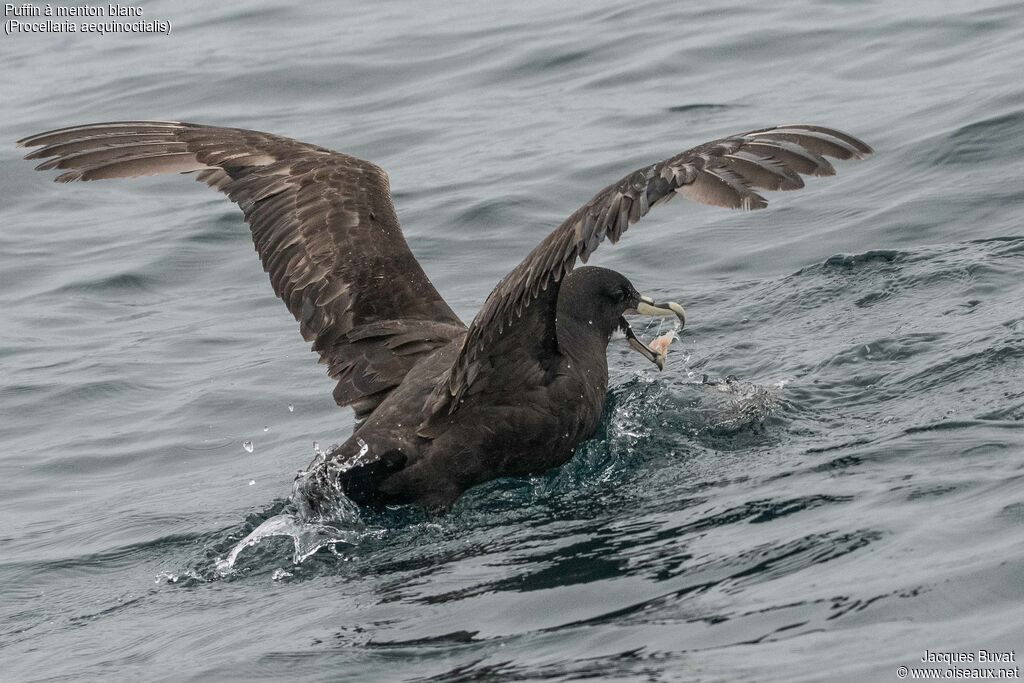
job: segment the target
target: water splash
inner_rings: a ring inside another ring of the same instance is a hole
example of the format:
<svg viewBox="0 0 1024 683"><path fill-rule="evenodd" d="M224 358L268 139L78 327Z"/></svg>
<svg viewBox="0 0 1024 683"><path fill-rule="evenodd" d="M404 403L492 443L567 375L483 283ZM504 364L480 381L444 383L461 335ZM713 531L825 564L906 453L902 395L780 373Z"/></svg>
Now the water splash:
<svg viewBox="0 0 1024 683"><path fill-rule="evenodd" d="M180 582L186 582L194 580L201 581L202 577L193 570L186 570L180 574L176 574L171 572L162 572L155 577L154 583L158 585L165 584L176 584Z"/></svg>
<svg viewBox="0 0 1024 683"><path fill-rule="evenodd" d="M314 458L306 470L299 471L293 483L290 505L283 511L265 520L233 547L226 556L215 561L216 571L223 577L233 572L236 563L242 552L261 543L266 538L285 536L291 538L293 543L292 563L297 566L324 547L337 554L336 543L356 545L361 539L382 534L383 529L368 529L361 518L358 506L345 496L329 468L328 451L321 450L318 442L314 442ZM360 439L360 457L369 453L369 446ZM274 579L284 578L287 571Z"/></svg>
<svg viewBox="0 0 1024 683"><path fill-rule="evenodd" d="M227 556L216 560L215 565L219 575L225 576L233 572L239 556L245 549L258 545L265 538L282 536L291 537L293 544L292 563L297 565L316 553L320 548L338 543L356 544L363 534L361 529L342 529L326 524L312 524L304 521L292 513L282 513L267 519L231 549Z"/></svg>
<svg viewBox="0 0 1024 683"><path fill-rule="evenodd" d="M314 443L314 458L307 468L298 472L293 482L290 499L301 519L313 523L341 523L347 525L360 522L359 507L345 495L339 484L338 475L355 463L347 463L343 467L329 460L329 451L320 450L318 443ZM360 438L360 457L370 449Z"/></svg>
<svg viewBox="0 0 1024 683"><path fill-rule="evenodd" d="M254 443L250 440L246 440L241 444L244 450L249 453L254 453Z"/></svg>

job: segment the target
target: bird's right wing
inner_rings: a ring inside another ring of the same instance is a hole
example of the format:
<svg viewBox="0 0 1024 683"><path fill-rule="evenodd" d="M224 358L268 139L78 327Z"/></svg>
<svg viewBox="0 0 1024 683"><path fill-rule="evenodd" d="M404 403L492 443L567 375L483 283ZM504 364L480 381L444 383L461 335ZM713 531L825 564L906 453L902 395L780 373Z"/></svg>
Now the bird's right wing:
<svg viewBox="0 0 1024 683"><path fill-rule="evenodd" d="M823 156L845 159L859 159L873 152L867 144L841 131L812 125L789 125L752 131L712 141L636 171L602 190L546 237L529 255L496 286L471 324L458 357L447 378L433 393L428 408L436 417L456 411L460 399L480 373L491 343L505 328L515 325L523 310L573 268L578 258L584 262L606 237L614 243L651 208L669 201L678 194L700 203L750 210L764 208L768 202L752 188L792 190L804 187L800 174L823 176L834 175L834 168Z"/></svg>
<svg viewBox="0 0 1024 683"><path fill-rule="evenodd" d="M405 242L391 201L387 176L376 164L287 138L248 130L163 121L134 121L91 124L51 131L19 140L20 146L39 147L26 158L46 159L37 169L65 169L56 181L93 180L189 171L239 204L251 229L254 242L275 291L299 323L301 333L328 366L331 377L339 380L333 396L340 405L352 405L359 419L367 417L422 356L464 333L465 327L432 285Z"/></svg>

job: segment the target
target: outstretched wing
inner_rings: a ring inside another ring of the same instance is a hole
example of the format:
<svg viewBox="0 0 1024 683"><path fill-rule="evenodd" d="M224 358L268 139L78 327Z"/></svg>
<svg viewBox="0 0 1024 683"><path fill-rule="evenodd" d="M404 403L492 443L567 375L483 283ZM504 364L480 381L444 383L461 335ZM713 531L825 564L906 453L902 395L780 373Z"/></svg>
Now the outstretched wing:
<svg viewBox="0 0 1024 683"><path fill-rule="evenodd" d="M390 198L387 174L373 163L295 140L254 131L177 122L135 121L92 124L56 130L19 140L21 146L40 147L25 158L45 160L38 170L62 169L57 182L128 177L176 172L192 173L239 204L251 229L254 242L274 289L300 324L300 330L338 381L334 394L339 405L353 405L360 420L370 413L422 355L464 333L465 327L428 280L404 239Z"/></svg>
<svg viewBox="0 0 1024 683"><path fill-rule="evenodd" d="M432 412L453 411L479 371L478 365L492 339L507 326L514 325L525 307L573 268L578 258L585 262L606 236L614 243L652 207L665 203L678 194L701 203L750 210L764 208L768 202L753 189L792 190L804 187L800 174L820 176L834 175L834 168L824 157L859 159L873 152L863 141L836 130L812 125L789 125L757 130L709 142L639 170L602 190L545 238L529 255L496 286L471 324L457 360L450 371L447 382L437 388L430 403Z"/></svg>

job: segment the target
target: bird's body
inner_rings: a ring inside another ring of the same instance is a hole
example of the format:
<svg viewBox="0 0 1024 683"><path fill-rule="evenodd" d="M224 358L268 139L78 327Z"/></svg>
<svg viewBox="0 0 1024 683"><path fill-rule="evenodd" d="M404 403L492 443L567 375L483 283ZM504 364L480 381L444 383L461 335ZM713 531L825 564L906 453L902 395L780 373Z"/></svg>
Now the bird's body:
<svg viewBox="0 0 1024 683"><path fill-rule="evenodd" d="M460 336L421 360L346 442L330 453L312 474L315 485L304 489L310 505L317 508L317 494L339 488L355 502L372 505L418 503L430 509L445 509L469 487L494 478L542 473L569 460L576 445L594 433L600 420L608 379L606 347L619 318L594 321L595 314L563 312L564 325L553 324L560 293L571 299L577 279L585 287L611 283L632 288L624 278L604 269L583 267L575 270L562 288L552 288L524 311L522 317L498 338L479 391L469 393L455 412L436 416L426 410L432 393L456 360L463 340ZM351 466L359 461L375 463L372 467Z"/></svg>
<svg viewBox="0 0 1024 683"><path fill-rule="evenodd" d="M680 194L697 201L734 208L761 209L766 201L751 188L786 190L804 186L799 174L830 175L835 172L822 154L849 160L872 152L866 144L839 131L815 126L788 126L753 131L711 142L640 170L605 188L558 227L496 286L471 324L467 327L437 293L406 244L391 204L387 176L375 165L349 156L266 133L174 122L114 122L62 129L26 138L19 144L40 148L27 157L49 159L38 167L66 169L59 181L100 179L170 172L196 172L198 179L225 193L242 208L270 281L337 382L333 395L340 406L353 406L358 421L353 435L308 471L302 491L304 507L321 511L337 490L364 506L416 503L432 509L446 509L468 488L493 478L539 473L563 463L598 427L608 382L606 348L614 331L624 331L635 349L661 368L665 350L653 350L634 336L623 313L684 317L682 306L644 298L623 275L602 268L576 267L607 237L614 242L651 208Z"/></svg>

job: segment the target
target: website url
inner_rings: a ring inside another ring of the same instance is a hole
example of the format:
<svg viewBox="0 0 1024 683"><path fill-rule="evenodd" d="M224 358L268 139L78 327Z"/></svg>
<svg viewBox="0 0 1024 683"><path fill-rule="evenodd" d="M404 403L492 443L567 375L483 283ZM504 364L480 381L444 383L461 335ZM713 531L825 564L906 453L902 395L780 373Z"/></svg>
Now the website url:
<svg viewBox="0 0 1024 683"><path fill-rule="evenodd" d="M972 679L976 680L991 679L1020 679L1020 667L1006 668L912 668L902 666L897 669L897 676L902 679L921 680L953 680Z"/></svg>

